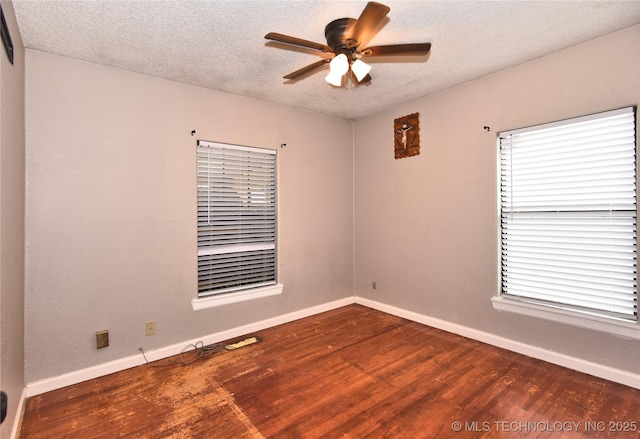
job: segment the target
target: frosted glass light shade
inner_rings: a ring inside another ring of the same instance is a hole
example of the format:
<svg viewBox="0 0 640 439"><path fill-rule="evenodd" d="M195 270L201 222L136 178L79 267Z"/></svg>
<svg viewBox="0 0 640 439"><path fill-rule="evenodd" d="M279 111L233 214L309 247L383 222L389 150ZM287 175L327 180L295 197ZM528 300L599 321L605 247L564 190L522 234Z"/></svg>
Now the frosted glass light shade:
<svg viewBox="0 0 640 439"><path fill-rule="evenodd" d="M331 71L325 78L325 79L328 83L337 87L341 87L342 83L343 74L341 74Z"/></svg>
<svg viewBox="0 0 640 439"><path fill-rule="evenodd" d="M339 54L332 59L330 63L330 68L331 72L334 72L338 74L342 75L346 74L349 68L349 62L347 56L344 54Z"/></svg>
<svg viewBox="0 0 640 439"><path fill-rule="evenodd" d="M349 66L349 62L347 57L343 54L339 54L332 59L330 63L330 73L326 76L325 80L332 85L339 87L342 85L342 78L344 74L348 72Z"/></svg>
<svg viewBox="0 0 640 439"><path fill-rule="evenodd" d="M362 81L370 71L372 67L369 65L363 62L359 59L356 59L351 66L351 69L357 78L358 82Z"/></svg>

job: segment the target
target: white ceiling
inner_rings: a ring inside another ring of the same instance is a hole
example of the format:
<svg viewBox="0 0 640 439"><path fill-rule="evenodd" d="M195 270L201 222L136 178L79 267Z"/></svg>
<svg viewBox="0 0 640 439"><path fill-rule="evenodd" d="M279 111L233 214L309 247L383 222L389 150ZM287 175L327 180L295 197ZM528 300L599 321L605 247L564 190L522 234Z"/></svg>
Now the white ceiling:
<svg viewBox="0 0 640 439"><path fill-rule="evenodd" d="M269 0L147 1L55 1L13 0L24 47L239 95L352 119L356 119L399 104L557 51L617 30L640 23L640 1L414 1L380 0L391 8L385 24L368 45L432 42L430 56L414 59L390 57L365 60L373 66L369 85L355 87L350 81L345 88L334 88L324 81L328 66L295 82L284 80L283 76L320 59L322 52L303 49L287 50L281 45L263 39L268 32L276 32L325 44L324 27L332 20L344 17L358 18L367 1Z"/></svg>

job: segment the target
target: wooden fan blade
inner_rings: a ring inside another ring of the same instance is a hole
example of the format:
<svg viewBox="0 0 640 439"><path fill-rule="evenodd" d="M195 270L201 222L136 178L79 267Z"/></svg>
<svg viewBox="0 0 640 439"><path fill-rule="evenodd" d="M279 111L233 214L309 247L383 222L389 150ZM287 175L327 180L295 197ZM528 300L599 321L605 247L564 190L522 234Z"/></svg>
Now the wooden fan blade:
<svg viewBox="0 0 640 439"><path fill-rule="evenodd" d="M367 57L374 56L401 55L425 55L429 53L431 47L431 43L412 43L410 44L399 44L393 45L373 46L363 49L360 54Z"/></svg>
<svg viewBox="0 0 640 439"><path fill-rule="evenodd" d="M267 39L292 45L300 46L318 50L324 52L331 52L331 49L327 45L318 43L311 41L289 36L283 34L271 32L265 35L265 39Z"/></svg>
<svg viewBox="0 0 640 439"><path fill-rule="evenodd" d="M346 30L345 35L345 40L353 40L352 46L356 47L370 40L378 26L390 11L388 6L375 2L369 2L353 26Z"/></svg>
<svg viewBox="0 0 640 439"><path fill-rule="evenodd" d="M305 74L310 72L330 62L332 60L329 58L323 59L309 65L287 75L282 78L286 79L294 79Z"/></svg>

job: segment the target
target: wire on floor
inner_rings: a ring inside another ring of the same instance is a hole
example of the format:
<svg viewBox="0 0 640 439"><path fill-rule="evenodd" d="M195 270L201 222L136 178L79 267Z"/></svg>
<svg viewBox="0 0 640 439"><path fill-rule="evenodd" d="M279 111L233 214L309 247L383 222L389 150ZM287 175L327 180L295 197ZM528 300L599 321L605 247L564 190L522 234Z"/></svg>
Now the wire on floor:
<svg viewBox="0 0 640 439"><path fill-rule="evenodd" d="M170 360L161 363L151 362L148 360L142 347L139 347L139 350L142 354L147 364L151 365L153 367L162 367L177 364L184 366L188 365L201 358L203 358L220 351L224 349L224 344L219 343L205 346L201 340L199 342L185 346L180 352L178 359Z"/></svg>

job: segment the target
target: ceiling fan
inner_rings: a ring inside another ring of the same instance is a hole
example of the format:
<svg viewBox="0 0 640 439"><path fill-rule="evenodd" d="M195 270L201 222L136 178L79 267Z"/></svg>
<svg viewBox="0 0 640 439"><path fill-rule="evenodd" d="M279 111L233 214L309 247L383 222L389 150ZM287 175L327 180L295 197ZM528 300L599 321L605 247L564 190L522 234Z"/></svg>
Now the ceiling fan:
<svg viewBox="0 0 640 439"><path fill-rule="evenodd" d="M348 18L340 18L329 23L324 30L327 44L323 44L278 33L268 33L264 38L291 45L314 49L324 53L333 53L332 57L324 58L287 75L283 79L295 79L330 63L330 72L325 79L331 84L337 87L341 86L344 75L350 70L355 77L356 84L363 84L371 80L370 71L372 67L362 61L361 57L370 57L394 55L414 55L423 56L428 54L432 43L416 43L373 46L361 48L373 35L390 10L388 6L375 2L369 2L358 19Z"/></svg>

